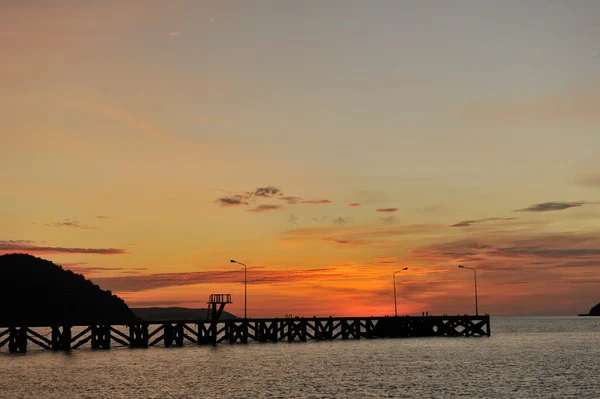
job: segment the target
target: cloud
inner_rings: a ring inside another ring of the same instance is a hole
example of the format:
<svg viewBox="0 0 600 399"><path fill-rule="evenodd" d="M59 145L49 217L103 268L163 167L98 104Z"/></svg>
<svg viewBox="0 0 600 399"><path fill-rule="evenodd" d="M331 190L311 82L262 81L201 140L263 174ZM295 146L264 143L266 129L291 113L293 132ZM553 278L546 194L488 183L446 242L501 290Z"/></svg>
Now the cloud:
<svg viewBox="0 0 600 399"><path fill-rule="evenodd" d="M96 216L97 219L104 221L112 219L116 219L118 217L116 216Z"/></svg>
<svg viewBox="0 0 600 399"><path fill-rule="evenodd" d="M538 272L542 269L555 268L566 261L573 262L583 261L587 262L594 261L600 268L600 234L589 232L591 233L544 235L514 234L494 233L484 237L486 244L477 244L471 239L439 243L411 251L413 255L424 261L467 263L476 266L483 266L496 271L505 270L523 270L534 266Z"/></svg>
<svg viewBox="0 0 600 399"><path fill-rule="evenodd" d="M356 241L344 239L324 238L320 241L330 243L347 246L363 246L380 245L384 245L395 244L392 242L388 242L366 241Z"/></svg>
<svg viewBox="0 0 600 399"><path fill-rule="evenodd" d="M269 197L280 196L284 194L277 188L272 186L268 186L266 187L262 187L258 188L252 193L251 194L257 197Z"/></svg>
<svg viewBox="0 0 600 399"><path fill-rule="evenodd" d="M296 223L299 218L295 215L294 214L290 214L288 217L288 223Z"/></svg>
<svg viewBox="0 0 600 399"><path fill-rule="evenodd" d="M349 218L344 218L340 216L332 220L333 225L334 224L339 225L345 224L351 221L351 219Z"/></svg>
<svg viewBox="0 0 600 399"><path fill-rule="evenodd" d="M469 243L468 248L477 249L485 249L490 248L492 247L488 245L473 243L475 244L470 244Z"/></svg>
<svg viewBox="0 0 600 399"><path fill-rule="evenodd" d="M78 267L79 266L88 264L88 262L64 262L59 264L64 268Z"/></svg>
<svg viewBox="0 0 600 399"><path fill-rule="evenodd" d="M420 224L413 225L386 227L379 225L353 225L349 226L329 225L321 227L308 227L293 229L281 232L280 239L283 242L302 242L319 240L323 237L338 237L343 236L352 241L362 242L379 241L385 241L389 239L395 239L398 237L413 237L427 235L438 232L446 226L435 224ZM320 219L313 219L320 222Z"/></svg>
<svg viewBox="0 0 600 399"><path fill-rule="evenodd" d="M398 211L400 209L398 208L379 208L381 209L377 209L376 212L385 213L394 213Z"/></svg>
<svg viewBox="0 0 600 399"><path fill-rule="evenodd" d="M249 205L250 203L263 198L277 198L292 205L299 204L312 204L316 205L323 204L329 204L333 202L327 199L313 200L303 200L302 197L294 196L284 196L284 194L279 188L272 186L267 186L263 187L259 187L252 191L242 193L218 198L215 202L222 206L226 206ZM263 206L261 205L249 211L259 212L269 210L273 210L281 208L274 205Z"/></svg>
<svg viewBox="0 0 600 399"><path fill-rule="evenodd" d="M599 82L595 80L557 93L544 93L538 96L520 101L499 101L478 99L477 104L470 104L461 113L461 117L483 122L492 123L497 126L503 125L516 126L567 126L571 128L578 125L588 126L592 124L597 124L600 120L600 115L597 111L600 107Z"/></svg>
<svg viewBox="0 0 600 399"><path fill-rule="evenodd" d="M259 213L264 212L275 211L281 209L282 209L282 207L277 205L260 205L256 207L251 209L246 210L249 212L255 212Z"/></svg>
<svg viewBox="0 0 600 399"><path fill-rule="evenodd" d="M389 215L391 216L385 217L380 219L382 223L386 224L390 224L395 222L396 220L395 216L393 215Z"/></svg>
<svg viewBox="0 0 600 399"><path fill-rule="evenodd" d="M568 249L547 249L535 247L511 247L507 248L498 248L499 252L504 254L533 255L537 257L548 258L585 258L594 257L592 258L600 257L600 248L590 248Z"/></svg>
<svg viewBox="0 0 600 399"><path fill-rule="evenodd" d="M174 32L169 32L169 35L172 36L178 36L182 33L178 31L172 31Z"/></svg>
<svg viewBox="0 0 600 399"><path fill-rule="evenodd" d="M304 200L300 202L303 204L328 204L332 203L332 201L325 199L321 199L323 200Z"/></svg>
<svg viewBox="0 0 600 399"><path fill-rule="evenodd" d="M242 270L233 270L229 271L205 271L195 272L165 273L112 277L100 277L91 279L94 283L99 285L104 289L109 289L115 292L137 292L160 288L201 284L229 284L233 283L240 284L244 282ZM258 269L248 274L248 284L266 284L289 283L304 281L338 279L345 278L349 275L340 272L335 269L280 270L266 270Z"/></svg>
<svg viewBox="0 0 600 399"><path fill-rule="evenodd" d="M522 209L515 210L515 212L539 212L556 211L563 210L575 207L580 207L587 204L593 204L593 203L582 201L568 202L558 201L556 202L550 202L535 204L526 208Z"/></svg>
<svg viewBox="0 0 600 399"><path fill-rule="evenodd" d="M352 203L348 204L348 207L359 207L363 204L359 203Z"/></svg>
<svg viewBox="0 0 600 399"><path fill-rule="evenodd" d="M33 241L23 240L9 240L7 241L0 241L0 253L22 252L31 253L56 254L98 254L105 255L128 254L124 249L108 248L83 248L61 247L37 246Z"/></svg>
<svg viewBox="0 0 600 399"><path fill-rule="evenodd" d="M61 266L74 272L86 275L92 275L103 274L117 271L126 274L139 274L143 271L148 270L147 268L137 268L115 267L88 266L81 266L87 264L87 262L75 262L73 263L62 263Z"/></svg>
<svg viewBox="0 0 600 399"><path fill-rule="evenodd" d="M301 197L293 196L287 196L278 198L284 201L285 201L289 204L328 204L332 203L332 201L324 199L320 200L304 200L303 201Z"/></svg>
<svg viewBox="0 0 600 399"><path fill-rule="evenodd" d="M600 187L600 174L596 175L593 175L587 176L581 179L580 183L586 186L595 187Z"/></svg>
<svg viewBox="0 0 600 399"><path fill-rule="evenodd" d="M0 240L0 246L5 245L13 245L17 246L26 245L31 245L35 244L35 241L29 240Z"/></svg>
<svg viewBox="0 0 600 399"><path fill-rule="evenodd" d="M505 221L516 220L516 218L484 218L486 219L472 220L467 220L459 222L450 226L451 227L468 227L474 224L487 222L488 221Z"/></svg>
<svg viewBox="0 0 600 399"><path fill-rule="evenodd" d="M290 196L285 196L287 197L282 197L279 199L285 201L289 204L296 204L300 202L301 200L301 198L300 197Z"/></svg>
<svg viewBox="0 0 600 399"><path fill-rule="evenodd" d="M228 206L249 205L249 202L254 201L260 198L267 198L283 196L283 194L280 189L272 186L258 187L254 191L228 196L221 197L214 201L221 206L228 207ZM293 197L286 197L289 198L295 198Z"/></svg>
<svg viewBox="0 0 600 399"><path fill-rule="evenodd" d="M189 303L189 301L181 301L176 300L172 301L127 301L127 304L131 307L161 307L165 306L166 307L180 305L183 303ZM202 303L203 307L206 305Z"/></svg>
<svg viewBox="0 0 600 399"><path fill-rule="evenodd" d="M364 246L369 244L354 241L329 238L324 238L320 241L331 243L342 245L355 246Z"/></svg>
<svg viewBox="0 0 600 399"><path fill-rule="evenodd" d="M62 227L69 228L90 229L97 229L97 228L93 226L85 225L81 224L79 220L73 219L65 219L64 221L60 222L45 223L44 226L49 227Z"/></svg>
<svg viewBox="0 0 600 399"><path fill-rule="evenodd" d="M221 197L214 201L221 206L225 207L243 205L248 205L248 202L243 201L243 197L239 195L235 195L237 196L225 197Z"/></svg>
<svg viewBox="0 0 600 399"><path fill-rule="evenodd" d="M163 133L157 130L152 124L131 113L127 110L112 106L98 103L91 103L78 101L78 102L71 104L72 106L86 111L90 111L109 118L118 122L134 126L147 133L155 139L160 139L166 137Z"/></svg>

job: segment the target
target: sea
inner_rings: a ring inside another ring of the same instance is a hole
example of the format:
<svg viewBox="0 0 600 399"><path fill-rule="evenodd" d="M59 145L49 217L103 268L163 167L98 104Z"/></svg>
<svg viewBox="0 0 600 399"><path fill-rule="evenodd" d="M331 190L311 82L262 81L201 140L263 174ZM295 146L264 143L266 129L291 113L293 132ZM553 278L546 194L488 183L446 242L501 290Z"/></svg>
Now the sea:
<svg viewBox="0 0 600 399"><path fill-rule="evenodd" d="M0 353L0 398L51 398L70 399L93 398L119 399L170 398L469 398L600 398L600 317L529 317L491 316L491 337L371 339L322 342L221 344L216 347L188 345L181 348L158 347L147 349L113 348L105 351L82 348L64 354L32 349L25 355L7 354L5 346Z"/></svg>

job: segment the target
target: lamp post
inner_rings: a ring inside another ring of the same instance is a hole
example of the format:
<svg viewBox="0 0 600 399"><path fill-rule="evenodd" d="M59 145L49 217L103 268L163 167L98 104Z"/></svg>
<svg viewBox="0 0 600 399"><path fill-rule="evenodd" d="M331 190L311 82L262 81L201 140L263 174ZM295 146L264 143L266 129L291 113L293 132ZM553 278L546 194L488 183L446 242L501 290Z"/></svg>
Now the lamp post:
<svg viewBox="0 0 600 399"><path fill-rule="evenodd" d="M247 266L244 264L240 262L234 260L230 260L231 263L235 263L244 266L244 319L248 318L247 317Z"/></svg>
<svg viewBox="0 0 600 399"><path fill-rule="evenodd" d="M459 265L458 268L468 269L473 271L474 273L474 282L475 296L476 314L478 317L478 305L477 290L477 286L476 269L469 267L461 265Z"/></svg>
<svg viewBox="0 0 600 399"><path fill-rule="evenodd" d="M398 316L397 311L396 291L396 287L395 276L398 272L408 270L408 268L406 267L393 273L393 280L394 296L394 300L395 314L396 318Z"/></svg>

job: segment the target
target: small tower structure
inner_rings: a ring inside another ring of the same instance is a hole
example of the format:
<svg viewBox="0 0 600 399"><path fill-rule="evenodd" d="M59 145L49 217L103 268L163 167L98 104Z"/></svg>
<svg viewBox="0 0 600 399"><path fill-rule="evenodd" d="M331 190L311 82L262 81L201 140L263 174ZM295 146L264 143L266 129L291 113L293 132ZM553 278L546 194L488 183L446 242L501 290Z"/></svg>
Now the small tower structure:
<svg viewBox="0 0 600 399"><path fill-rule="evenodd" d="M210 320L214 323L218 322L221 316L223 311L226 304L232 303L231 298L231 294L211 294L207 303L208 304Z"/></svg>

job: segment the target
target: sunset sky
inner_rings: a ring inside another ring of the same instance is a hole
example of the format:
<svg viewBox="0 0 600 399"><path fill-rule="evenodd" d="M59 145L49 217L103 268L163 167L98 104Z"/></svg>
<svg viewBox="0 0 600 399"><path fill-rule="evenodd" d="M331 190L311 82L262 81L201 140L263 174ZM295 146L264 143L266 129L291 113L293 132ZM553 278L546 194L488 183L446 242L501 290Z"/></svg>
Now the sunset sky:
<svg viewBox="0 0 600 399"><path fill-rule="evenodd" d="M402 313L474 313L473 272L456 268L460 264L478 269L479 312L494 314L577 314L600 302L600 1L561 1L197 1L3 0L0 4L0 253L24 252L49 259L120 295L131 306L173 306L204 307L210 293L232 293L234 302L227 310L243 315L243 272L230 258L248 264L248 316L379 315L394 313L392 272L409 267L397 274L398 310Z"/></svg>

